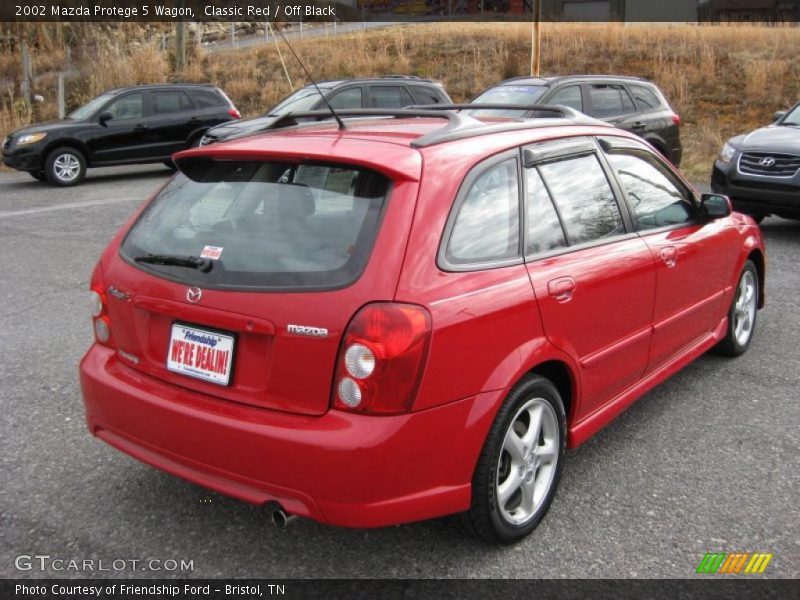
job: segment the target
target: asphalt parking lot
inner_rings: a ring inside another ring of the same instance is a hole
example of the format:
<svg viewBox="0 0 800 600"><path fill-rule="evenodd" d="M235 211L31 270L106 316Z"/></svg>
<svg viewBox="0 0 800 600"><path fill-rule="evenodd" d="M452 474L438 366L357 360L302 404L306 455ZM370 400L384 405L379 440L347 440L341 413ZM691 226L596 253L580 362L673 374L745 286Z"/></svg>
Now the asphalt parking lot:
<svg viewBox="0 0 800 600"><path fill-rule="evenodd" d="M367 531L344 530L300 520L283 530L272 527L263 511L164 474L121 454L87 434L77 378L77 363L92 340L87 287L92 267L105 245L135 208L165 181L169 171L160 166L90 171L84 186L64 190L51 187L20 173L0 172L0 424L0 577L84 576L301 577L676 577L691 577L706 551L774 553L764 576L800 578L800 510L797 503L800 474L800 223L770 217L762 224L768 251L767 308L761 312L750 352L736 361L707 355L640 400L613 424L568 457L561 486L550 513L532 537L511 548L491 548L464 537L450 519ZM36 554L68 560L169 559L193 561L193 572L154 572L128 569L99 573L15 568L16 556Z"/></svg>

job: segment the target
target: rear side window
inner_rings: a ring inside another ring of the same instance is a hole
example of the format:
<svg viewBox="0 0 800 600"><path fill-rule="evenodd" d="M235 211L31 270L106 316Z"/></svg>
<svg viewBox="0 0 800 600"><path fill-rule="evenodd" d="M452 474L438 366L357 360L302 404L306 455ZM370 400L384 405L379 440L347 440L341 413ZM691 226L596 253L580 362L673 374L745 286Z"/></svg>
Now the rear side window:
<svg viewBox="0 0 800 600"><path fill-rule="evenodd" d="M402 86L375 86L370 89L372 98L373 107L378 108L401 108L413 104L413 101L409 95Z"/></svg>
<svg viewBox="0 0 800 600"><path fill-rule="evenodd" d="M526 185L527 235L526 254L539 254L567 246L566 238L550 196L538 171L534 168L528 168L525 173Z"/></svg>
<svg viewBox="0 0 800 600"><path fill-rule="evenodd" d="M561 88L555 92L548 102L550 104L555 104L562 105L573 108L579 111L583 112L583 105L580 86L575 85Z"/></svg>
<svg viewBox="0 0 800 600"><path fill-rule="evenodd" d="M415 85L410 86L410 87L414 96L415 102L419 104L436 104L444 102L444 100L435 90L430 87Z"/></svg>
<svg viewBox="0 0 800 600"><path fill-rule="evenodd" d="M608 155L608 159L626 193L638 229L650 229L680 224L690 221L694 215L693 206L663 166L650 157L614 153Z"/></svg>
<svg viewBox="0 0 800 600"><path fill-rule="evenodd" d="M638 85L630 85L629 88L638 106L643 110L647 110L657 108L661 106L661 102L656 94L650 89L644 86Z"/></svg>
<svg viewBox="0 0 800 600"><path fill-rule="evenodd" d="M629 95L623 86L617 85L591 85L589 90L593 116L598 117L608 117L635 112L635 107Z"/></svg>
<svg viewBox="0 0 800 600"><path fill-rule="evenodd" d="M159 91L153 92L153 112L157 115L183 111L192 109L193 105L187 94L182 91L177 90L175 91Z"/></svg>
<svg viewBox="0 0 800 600"><path fill-rule="evenodd" d="M205 90L199 89L197 90L192 90L191 93L192 98L199 108L205 108L222 107L227 106L227 103L221 94L213 92L210 90Z"/></svg>
<svg viewBox="0 0 800 600"><path fill-rule="evenodd" d="M183 165L185 173L177 175L148 207L129 232L122 246L123 255L130 260L148 254L201 257L208 247L222 249L209 272L183 267L147 264L142 267L187 284L212 287L302 289L342 287L355 280L366 265L378 228L379 216L389 188L389 179L377 173L349 166L267 162L203 161Z"/></svg>
<svg viewBox="0 0 800 600"><path fill-rule="evenodd" d="M511 158L483 171L472 183L460 204L451 232L446 255L449 262L453 264L465 264L495 261L516 257L519 253L519 194L517 174L517 159Z"/></svg>
<svg viewBox="0 0 800 600"><path fill-rule="evenodd" d="M587 155L544 164L538 168L550 191L561 215L570 245L585 243L600 240L624 233L624 227L620 211L610 185L596 156Z"/></svg>

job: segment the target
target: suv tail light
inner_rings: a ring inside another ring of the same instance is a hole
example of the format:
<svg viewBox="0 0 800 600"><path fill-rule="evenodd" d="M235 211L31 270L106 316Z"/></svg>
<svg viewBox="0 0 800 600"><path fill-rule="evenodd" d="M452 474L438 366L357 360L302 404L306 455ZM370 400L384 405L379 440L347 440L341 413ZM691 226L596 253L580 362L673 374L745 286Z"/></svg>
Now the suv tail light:
<svg viewBox="0 0 800 600"><path fill-rule="evenodd" d="M431 319L427 309L415 305L395 303L376 303L366 305L354 316L344 336L338 359L332 392L334 408L350 411L375 414L394 414L406 412L411 409L421 378L430 340L431 328Z"/></svg>
<svg viewBox="0 0 800 600"><path fill-rule="evenodd" d="M676 126L680 126L681 124L681 118L679 114L673 113L672 117L672 121Z"/></svg>
<svg viewBox="0 0 800 600"><path fill-rule="evenodd" d="M232 107L228 110L228 114L235 119L239 119L241 118L241 114L236 107Z"/></svg>
<svg viewBox="0 0 800 600"><path fill-rule="evenodd" d="M90 291L91 311L94 335L97 342L108 347L114 347L110 320L107 309L107 297L101 270L100 263L98 263L93 272L90 285Z"/></svg>

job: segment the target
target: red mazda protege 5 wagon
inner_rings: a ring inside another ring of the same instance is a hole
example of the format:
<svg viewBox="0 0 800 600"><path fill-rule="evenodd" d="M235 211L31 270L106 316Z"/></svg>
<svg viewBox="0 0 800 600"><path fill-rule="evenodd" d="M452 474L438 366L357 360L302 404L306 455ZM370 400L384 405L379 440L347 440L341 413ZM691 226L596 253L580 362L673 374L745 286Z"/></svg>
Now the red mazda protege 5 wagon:
<svg viewBox="0 0 800 600"><path fill-rule="evenodd" d="M462 513L466 530L489 542L509 543L528 535L548 510L560 477L566 447L579 446L643 394L713 347L732 357L747 350L764 296L765 254L760 232L752 218L732 212L727 197L698 194L654 149L636 137L562 107L542 107L559 115L524 121L482 120L450 108L342 112L344 129L312 112L292 116L281 130L176 154L179 173L131 218L101 256L91 280L95 339L79 368L89 428L94 435L139 460L219 492L271 508L278 522L297 515L340 526L373 527Z"/></svg>

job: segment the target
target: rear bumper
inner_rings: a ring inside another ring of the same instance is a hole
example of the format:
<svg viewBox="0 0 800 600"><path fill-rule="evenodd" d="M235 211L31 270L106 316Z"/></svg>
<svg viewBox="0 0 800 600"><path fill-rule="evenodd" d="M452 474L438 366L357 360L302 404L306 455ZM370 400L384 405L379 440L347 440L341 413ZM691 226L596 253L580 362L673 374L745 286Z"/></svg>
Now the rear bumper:
<svg viewBox="0 0 800 600"><path fill-rule="evenodd" d="M220 401L146 376L117 361L114 351L95 344L81 361L80 374L87 421L91 433L134 458L208 488L258 505L277 500L288 512L330 524L353 527L372 527L422 520L462 511L470 506L472 473L503 391L490 392L417 413L386 417L356 415L333 410L319 417L293 415Z"/></svg>
<svg viewBox="0 0 800 600"><path fill-rule="evenodd" d="M768 177L743 179L730 177L730 172L736 169L732 166L721 164L718 160L713 168L711 185L713 192L730 196L734 207L738 211L753 215L761 215L774 214L790 218L800 218L800 174L792 178L772 178Z"/></svg>

